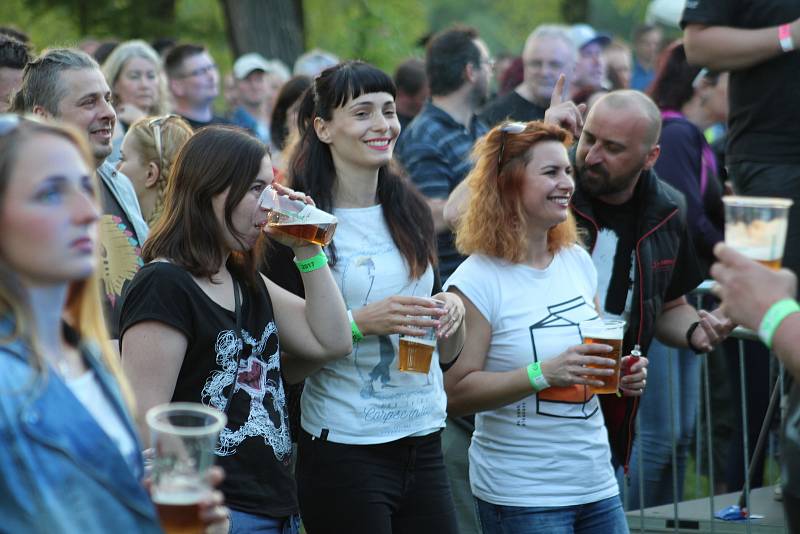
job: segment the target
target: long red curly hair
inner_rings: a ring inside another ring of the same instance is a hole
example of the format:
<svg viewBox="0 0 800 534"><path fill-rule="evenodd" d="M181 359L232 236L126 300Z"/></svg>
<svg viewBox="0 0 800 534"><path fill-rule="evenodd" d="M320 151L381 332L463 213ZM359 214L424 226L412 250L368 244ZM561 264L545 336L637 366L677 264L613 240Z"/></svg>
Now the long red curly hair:
<svg viewBox="0 0 800 534"><path fill-rule="evenodd" d="M572 136L565 129L538 121L526 123L524 131L517 133L504 133L503 129L507 123L498 125L477 142L472 154L475 165L466 179L470 192L466 210L458 220L456 232L456 246L463 255L479 253L504 259L513 263L523 263L527 250L527 224L522 200L526 166L529 162L530 148L543 141L558 141L568 148L572 143ZM580 242L574 216L569 212L566 220L548 230L548 251L555 253L562 248ZM502 163L498 161L503 144Z"/></svg>

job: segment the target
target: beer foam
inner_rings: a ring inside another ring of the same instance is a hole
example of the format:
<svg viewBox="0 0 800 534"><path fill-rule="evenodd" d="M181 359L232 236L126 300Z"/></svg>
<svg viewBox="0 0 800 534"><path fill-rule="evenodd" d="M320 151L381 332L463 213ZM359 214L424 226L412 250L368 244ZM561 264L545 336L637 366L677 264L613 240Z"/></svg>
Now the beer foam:
<svg viewBox="0 0 800 534"><path fill-rule="evenodd" d="M177 491L154 491L152 495L152 499L154 503L164 505L181 506L197 504L207 493L207 490L200 488L188 489Z"/></svg>
<svg viewBox="0 0 800 534"><path fill-rule="evenodd" d="M426 345L431 347L435 347L437 342L435 339L430 339L421 337L409 336L402 336L399 341L404 341L408 343L418 344L422 345Z"/></svg>

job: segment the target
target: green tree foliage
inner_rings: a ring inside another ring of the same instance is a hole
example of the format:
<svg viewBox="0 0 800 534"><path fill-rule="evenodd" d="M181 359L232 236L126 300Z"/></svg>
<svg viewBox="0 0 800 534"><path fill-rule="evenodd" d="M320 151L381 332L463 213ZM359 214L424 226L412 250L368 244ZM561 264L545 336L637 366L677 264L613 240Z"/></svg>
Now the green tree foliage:
<svg viewBox="0 0 800 534"><path fill-rule="evenodd" d="M321 48L332 52L343 58L354 58L363 59L389 71L409 55L420 54L416 43L427 33L426 9L422 0L304 0L304 7L307 48Z"/></svg>

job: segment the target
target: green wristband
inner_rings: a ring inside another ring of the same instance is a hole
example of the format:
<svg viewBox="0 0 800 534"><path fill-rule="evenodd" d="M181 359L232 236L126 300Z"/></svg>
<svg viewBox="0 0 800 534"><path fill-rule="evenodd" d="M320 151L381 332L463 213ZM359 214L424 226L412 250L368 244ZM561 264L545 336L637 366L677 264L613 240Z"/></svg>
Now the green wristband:
<svg viewBox="0 0 800 534"><path fill-rule="evenodd" d="M347 313L350 321L352 340L354 344L360 342L364 337L353 318L351 310L348 310Z"/></svg>
<svg viewBox="0 0 800 534"><path fill-rule="evenodd" d="M800 312L800 306L794 299L788 298L776 302L768 309L761 321L758 332L759 336L768 348L772 349L772 341L775 333L785 318L794 313Z"/></svg>
<svg viewBox="0 0 800 534"><path fill-rule="evenodd" d="M301 273L308 273L319 269L328 264L328 260L323 250L321 252L314 256L305 260L294 260L297 267Z"/></svg>
<svg viewBox="0 0 800 534"><path fill-rule="evenodd" d="M537 393L545 389L551 387L543 375L539 362L532 362L527 367L527 372L530 383L533 388Z"/></svg>

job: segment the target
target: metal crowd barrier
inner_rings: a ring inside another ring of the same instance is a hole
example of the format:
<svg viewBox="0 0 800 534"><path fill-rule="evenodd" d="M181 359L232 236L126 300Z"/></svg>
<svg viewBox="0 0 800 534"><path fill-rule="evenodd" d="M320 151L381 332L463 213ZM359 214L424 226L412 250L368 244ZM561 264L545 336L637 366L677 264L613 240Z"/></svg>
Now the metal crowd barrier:
<svg viewBox="0 0 800 534"><path fill-rule="evenodd" d="M678 502L677 451L675 429L675 410L672 365L668 376L662 378L669 380L670 401L669 405L670 431L672 439L672 467L673 503L645 508L643 459L647 452L640 445L638 457L638 480L625 481L630 484L638 484L641 508L625 512L631 533L691 533L706 532L723 534L736 533L758 534L767 533L781 534L790 533L785 521L782 503L775 498L775 485L769 485L755 489L751 488L749 472L751 464L749 452L748 405L746 391L747 372L745 367L744 340L758 341L758 336L752 331L739 327L730 336L738 340L738 356L740 375L741 427L744 455L743 461L744 489L739 492L713 495L718 474L714 472L714 446L713 439L714 417L711 408L710 381L708 359L700 355L701 390L704 395L700 398L695 425L695 499ZM764 453L767 479L771 483L777 477L771 468L776 462L766 462L770 458L775 459L774 440L770 439L770 409L781 408L779 415L781 423L785 417L784 372L783 365L770 354L770 382L777 374L776 385L772 386L771 405L762 427ZM744 520L735 522L716 519L715 512L740 502L750 513ZM702 297L708 294L713 282L705 281L693 294L699 308ZM708 490L702 498L701 480L704 475L708 477ZM624 483L622 497L627 511L629 486ZM703 446L707 451L708 466L702 466ZM669 350L666 356L671 359L676 357L675 350ZM764 518L754 519L753 514Z"/></svg>

